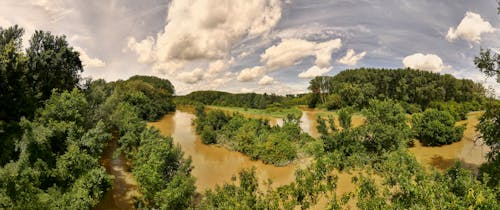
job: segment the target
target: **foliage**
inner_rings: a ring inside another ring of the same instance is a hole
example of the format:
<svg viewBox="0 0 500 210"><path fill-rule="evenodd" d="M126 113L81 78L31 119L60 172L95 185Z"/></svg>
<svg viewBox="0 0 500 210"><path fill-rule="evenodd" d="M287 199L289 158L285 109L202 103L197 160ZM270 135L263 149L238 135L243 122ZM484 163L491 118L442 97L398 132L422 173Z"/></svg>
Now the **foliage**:
<svg viewBox="0 0 500 210"><path fill-rule="evenodd" d="M327 105L325 106L330 109L336 109L347 106L352 106L358 109L366 107L371 99L376 99L381 100L390 99L411 104L416 104L425 109L433 101L454 101L459 102L482 101L485 95L485 90L481 85L470 80L463 79L459 80L450 75L442 75L425 71L414 70L410 69L393 69L395 70L386 69L360 68L360 69L349 70L343 71L333 77L320 76L311 80L309 88L316 97L311 99Z"/></svg>
<svg viewBox="0 0 500 210"><path fill-rule="evenodd" d="M205 105L210 105L232 107L238 107L259 109L263 109L275 107L280 108L287 108L293 105L305 104L307 103L304 97L291 95L283 96L279 96L274 94L270 94L244 93L234 94L225 92L215 91L195 91L185 96L179 96L175 99L177 104L182 104L195 105L198 103Z"/></svg>
<svg viewBox="0 0 500 210"><path fill-rule="evenodd" d="M435 109L428 109L420 114L415 114L412 119L412 123L414 132L416 133L416 137L420 140L423 145L430 146L435 146L452 143L458 141L462 138L465 126L455 126L455 119L449 112L445 111L439 111Z"/></svg>
<svg viewBox="0 0 500 210"><path fill-rule="evenodd" d="M285 119L282 127L278 126L271 127L268 121L257 119L248 119L237 113L230 115L221 110L213 110L206 112L200 112L204 109L200 109L195 120L196 131L201 137L203 143L208 144L221 144L230 148L248 155L252 158L263 160L264 163L271 163L277 165L284 165L295 159L297 155L298 146L307 141L311 138L306 134L301 132L299 125L299 120L295 116L290 115Z"/></svg>
<svg viewBox="0 0 500 210"><path fill-rule="evenodd" d="M337 111L339 122L342 128L345 129L349 129L351 126L352 116L353 110L350 108L344 108Z"/></svg>
<svg viewBox="0 0 500 210"><path fill-rule="evenodd" d="M165 209L185 209L191 204L195 188L194 185L194 178L190 176L191 167L190 164L190 159L185 160L182 158L183 154L179 146L174 145L171 138L163 137L157 130L151 129L144 129L140 136L140 146L135 154L134 152L132 171L137 180L140 184L141 191L144 195L145 202L149 207L153 207Z"/></svg>
<svg viewBox="0 0 500 210"><path fill-rule="evenodd" d="M467 113L468 113L475 110L483 109L484 105L481 104L482 102L475 101L458 103L454 101L444 102L438 101L434 101L429 104L429 108L432 108L436 109L440 111L447 111L453 116L456 121L462 120L466 120L467 118Z"/></svg>
<svg viewBox="0 0 500 210"><path fill-rule="evenodd" d="M209 190L205 192L205 196L200 206L203 209L297 209L308 209L318 202L319 196L329 190L333 190L337 180L333 174L328 173L328 165L320 159L304 169L300 169L296 171L296 176L295 181L287 185L282 186L276 189L268 188L265 192L262 190L264 186L260 185L256 176L255 168L249 169L244 169L239 172L239 184L234 183L218 186L213 190Z"/></svg>
<svg viewBox="0 0 500 210"><path fill-rule="evenodd" d="M386 154L383 162L376 164L377 174L383 177L382 181L378 182L372 178L362 176L357 179L357 208L396 209L496 209L500 206L495 198L495 193L484 184L475 179L470 170L464 169L459 165L450 168L444 174L435 172L429 173L410 155L405 151L398 151L391 152Z"/></svg>
<svg viewBox="0 0 500 210"><path fill-rule="evenodd" d="M0 202L0 207L5 208L34 209L59 208L89 208L95 205L110 186L110 178L99 164L98 159L106 143L111 137L106 131L102 122L98 122L94 127L89 125L86 120L86 114L88 110L86 98L81 91L75 89L71 92L65 91L61 93L54 92L51 98L46 101L44 108L40 109L33 121L23 119L20 124L23 134L22 138L16 143L20 150L19 159L15 162L9 163L0 169L0 191L5 199Z"/></svg>
<svg viewBox="0 0 500 210"><path fill-rule="evenodd" d="M481 166L481 172L487 176L493 177L487 181L490 187L496 190L497 195L497 199L500 199L500 182L497 177L499 173L500 163L499 153L500 151L500 110L498 101L493 94L487 103L486 112L481 119L479 124L477 127L481 134L483 140L491 149L488 155L488 162ZM500 83L500 55L494 51L493 53L491 49L485 50L481 48L479 56L474 58L474 63L480 71L484 73L488 77L496 77L497 83ZM496 10L500 15L500 5Z"/></svg>

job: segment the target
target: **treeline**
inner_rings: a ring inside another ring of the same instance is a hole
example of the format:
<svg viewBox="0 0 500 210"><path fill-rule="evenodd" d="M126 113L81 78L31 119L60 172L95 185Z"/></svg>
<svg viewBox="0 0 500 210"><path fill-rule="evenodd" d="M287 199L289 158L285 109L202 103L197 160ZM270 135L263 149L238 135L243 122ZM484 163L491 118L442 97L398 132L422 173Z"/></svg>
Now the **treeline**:
<svg viewBox="0 0 500 210"><path fill-rule="evenodd" d="M146 127L145 120L154 120L175 109L172 99L174 88L168 80L145 76L135 76L126 81L107 83L103 80L82 81L80 77L82 67L78 52L68 45L64 36L54 36L48 32L36 31L30 41L30 45L24 52L21 48L23 30L16 26L5 29L0 28L0 155L0 209L90 209L96 205L111 185L112 178L99 163L102 151L110 141L119 141L120 151L126 154L132 164L131 169L140 186L141 197L136 202L137 207L173 209L187 208L191 204L195 188L194 179L190 174L191 168L190 161L182 158L183 154L178 146L173 145L171 138L164 137L156 130Z"/></svg>
<svg viewBox="0 0 500 210"><path fill-rule="evenodd" d="M444 75L430 72L410 69L380 69L363 68L343 71L332 77L321 76L317 77L310 81L309 89L313 94L310 99L309 106L314 107L318 104L322 104L329 109L336 109L347 106L352 106L358 108L362 108L367 106L370 99L376 99L380 100L391 99L401 102L405 109L415 112L421 109L425 109L433 102L448 102L452 101L460 103L469 103L466 108L474 107L478 109L485 97L485 89L479 84L467 79L457 79L448 74Z"/></svg>
<svg viewBox="0 0 500 210"><path fill-rule="evenodd" d="M199 104L208 105L235 107L262 109L275 107L278 108L284 108L289 107L292 105L307 104L306 100L303 96L299 95L293 95L281 96L273 94L269 94L265 93L264 94L250 93L240 93L236 94L218 91L196 91L184 96L177 96L175 100L177 104L182 104L195 105Z"/></svg>
<svg viewBox="0 0 500 210"><path fill-rule="evenodd" d="M230 115L220 110L213 110L205 112L203 106L198 106L196 114L197 117L195 121L196 131L201 137L204 144L221 144L237 151L244 153L252 158L261 160L265 163L270 163L278 166L288 164L296 158L299 148L306 143L313 139L307 134L301 132L300 123L299 119L291 115L284 119L283 126L271 126L267 120L257 119L249 119L237 113Z"/></svg>

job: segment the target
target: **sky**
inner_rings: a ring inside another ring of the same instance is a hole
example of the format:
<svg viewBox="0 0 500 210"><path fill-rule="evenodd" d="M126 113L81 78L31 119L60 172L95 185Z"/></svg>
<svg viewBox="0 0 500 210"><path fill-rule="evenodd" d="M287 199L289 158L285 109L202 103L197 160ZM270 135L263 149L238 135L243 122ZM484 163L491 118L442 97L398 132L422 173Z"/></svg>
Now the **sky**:
<svg viewBox="0 0 500 210"><path fill-rule="evenodd" d="M152 75L171 80L176 88L176 94L181 95L198 90L218 90L232 92L247 92L289 94L306 92L310 79L321 75L332 76L344 70L363 67L386 68L401 68L408 67L471 79L484 85L500 96L500 85L493 79L488 79L474 67L473 60L479 53L481 47L500 51L500 18L495 0L253 0L87 0L3 0L0 4L0 26L4 28L18 23L26 32L24 39L25 47L34 30L46 30L58 35L65 35L70 44L77 50L84 65L84 77L114 81L136 75Z"/></svg>

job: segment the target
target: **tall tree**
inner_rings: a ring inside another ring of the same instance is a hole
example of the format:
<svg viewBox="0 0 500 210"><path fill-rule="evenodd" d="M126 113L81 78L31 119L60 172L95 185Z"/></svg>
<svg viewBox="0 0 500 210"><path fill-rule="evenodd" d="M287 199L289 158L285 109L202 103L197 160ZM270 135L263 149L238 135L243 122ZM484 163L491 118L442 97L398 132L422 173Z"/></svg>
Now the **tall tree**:
<svg viewBox="0 0 500 210"><path fill-rule="evenodd" d="M40 100L44 100L50 97L52 89L56 88L60 90L70 90L77 85L80 79L80 74L83 70L82 62L79 58L79 52L75 51L68 43L65 36L53 36L50 32L36 31L29 41L30 45L26 52L28 59L28 82L31 86L32 90L37 93Z"/></svg>

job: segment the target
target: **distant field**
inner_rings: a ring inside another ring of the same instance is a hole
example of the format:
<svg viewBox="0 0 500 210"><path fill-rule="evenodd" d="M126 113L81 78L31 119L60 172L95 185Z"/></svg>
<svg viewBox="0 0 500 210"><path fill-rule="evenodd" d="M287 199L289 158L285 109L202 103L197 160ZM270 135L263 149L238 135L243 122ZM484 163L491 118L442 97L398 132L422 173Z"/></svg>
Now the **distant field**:
<svg viewBox="0 0 500 210"><path fill-rule="evenodd" d="M218 106L208 105L210 106L205 106L209 109L217 109L229 112L239 112L243 114L248 115L259 117L263 117L284 118L289 114L292 114L296 116L301 116L301 110L295 107L289 108L278 108L256 109L249 108L235 107L230 107Z"/></svg>

